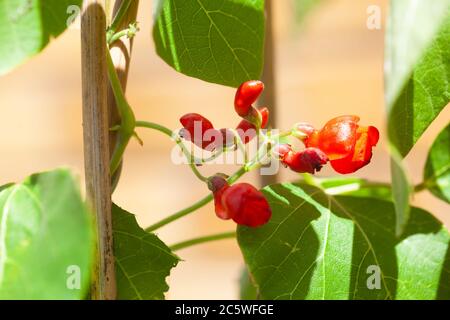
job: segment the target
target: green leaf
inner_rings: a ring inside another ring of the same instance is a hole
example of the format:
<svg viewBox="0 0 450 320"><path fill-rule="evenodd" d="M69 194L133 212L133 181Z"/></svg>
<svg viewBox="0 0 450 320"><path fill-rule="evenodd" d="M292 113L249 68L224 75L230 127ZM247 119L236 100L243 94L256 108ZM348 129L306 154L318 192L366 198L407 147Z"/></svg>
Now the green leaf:
<svg viewBox="0 0 450 320"><path fill-rule="evenodd" d="M348 178L344 177L322 178L316 178L310 175L308 175L304 182L322 189L329 195L348 195L364 197L372 197L387 200L392 200L392 194L390 185L384 183L374 182L359 178L353 177Z"/></svg>
<svg viewBox="0 0 450 320"><path fill-rule="evenodd" d="M68 22L74 21L74 16L78 11L77 7L80 8L82 0L0 0L0 75L5 74L23 62L28 58L38 53L44 49L50 41L51 38L57 38L68 26Z"/></svg>
<svg viewBox="0 0 450 320"><path fill-rule="evenodd" d="M395 234L395 215L393 203L379 199L344 196L331 196L312 186L296 184L282 184L267 187L263 190L272 208L273 216L270 222L264 226L257 228L238 227L238 241L249 269L263 299L450 299L449 277L450 269L449 233L432 215L421 209L413 208L411 212L411 218L402 238L398 239ZM377 271L379 276L379 284L376 275Z"/></svg>
<svg viewBox="0 0 450 320"><path fill-rule="evenodd" d="M449 102L450 98L450 0L434 0L432 6L426 1L395 0L391 2L389 22L386 37L386 102L389 114L388 128L390 140L403 157L407 154L431 123Z"/></svg>
<svg viewBox="0 0 450 320"><path fill-rule="evenodd" d="M258 294L257 289L252 280L247 268L243 268L240 279L240 300L257 300L258 298Z"/></svg>
<svg viewBox="0 0 450 320"><path fill-rule="evenodd" d="M0 186L0 192L12 186L13 184L14 183L10 183Z"/></svg>
<svg viewBox="0 0 450 320"><path fill-rule="evenodd" d="M431 148L426 163L424 173L424 183L433 194L448 203L450 203L450 123L439 135L436 139Z"/></svg>
<svg viewBox="0 0 450 320"><path fill-rule="evenodd" d="M156 15L153 34L157 52L162 59L176 70L186 75L210 82L236 87L246 80L257 79L261 76L263 64L263 52L265 27L264 8L264 0L190 0L163 0L159 5Z"/></svg>
<svg viewBox="0 0 450 320"><path fill-rule="evenodd" d="M0 192L0 299L85 299L89 285L94 240L90 215L81 198L77 182L68 170L56 170L51 172L34 175L27 179L23 183L14 185Z"/></svg>
<svg viewBox="0 0 450 320"><path fill-rule="evenodd" d="M118 298L122 300L145 300L164 299L164 294L169 288L165 279L170 274L170 270L177 265L179 258L154 234L145 232L137 223L135 216L129 213L114 204L112 210L114 244Z"/></svg>
<svg viewBox="0 0 450 320"><path fill-rule="evenodd" d="M409 216L409 204L411 188L401 158L406 156L423 133L442 110L450 99L449 79L450 67L450 0L435 0L432 5L425 1L394 0L390 2L390 14L388 20L388 29L386 33L385 73L385 93L388 112L388 133L392 151L391 168L392 173L393 195L397 216L397 234L401 234Z"/></svg>

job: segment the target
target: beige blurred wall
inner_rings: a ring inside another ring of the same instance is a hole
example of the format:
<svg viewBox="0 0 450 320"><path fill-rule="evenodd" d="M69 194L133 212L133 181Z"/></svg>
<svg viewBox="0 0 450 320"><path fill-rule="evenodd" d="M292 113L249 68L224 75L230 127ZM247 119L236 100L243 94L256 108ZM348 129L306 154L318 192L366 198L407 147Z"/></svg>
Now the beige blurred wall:
<svg viewBox="0 0 450 320"><path fill-rule="evenodd" d="M293 121L309 121L318 126L330 118L342 114L360 114L363 123L375 125L384 129L383 76L383 30L371 31L366 28L367 8L371 4L380 5L385 17L387 0L325 0L323 4L310 14L301 28L296 28L292 18L292 0L274 0L277 44L277 70L280 128L289 128ZM39 55L10 74L0 78L1 135L0 184L20 180L30 173L60 166L72 166L82 177L83 169L82 146L79 30L71 29ZM151 1L141 0L140 16L141 30L136 39L130 76L128 96L139 118L161 123L172 128L178 127L178 117L187 112L203 113L219 127L234 126L238 120L232 109L233 89L207 83L178 74L156 56L150 35L152 12ZM171 141L153 132L142 132L141 136L145 141L144 149L133 141L127 155L121 182L114 196L115 202L138 215L141 226L146 226L208 194L206 188L194 178L187 167L170 163ZM235 241L225 241L180 251L179 255L184 259L173 272L169 280L171 287L168 297L174 299L230 299L237 298L239 271L242 265L242 259ZM234 224L217 220L210 205L197 213L161 230L159 236L169 244L195 236L234 229ZM450 118L448 107L425 134L406 160L414 181L419 183L427 151L436 134ZM385 181L389 179L388 159L385 140L377 148L371 165L358 172L360 176ZM449 206L425 193L417 196L414 203L429 209L450 226ZM282 179L296 179L295 175L283 170ZM201 169L209 173L216 172L217 168L208 167ZM245 179L256 182L254 174ZM321 175L333 174L326 169ZM233 170L221 166L219 170Z"/></svg>

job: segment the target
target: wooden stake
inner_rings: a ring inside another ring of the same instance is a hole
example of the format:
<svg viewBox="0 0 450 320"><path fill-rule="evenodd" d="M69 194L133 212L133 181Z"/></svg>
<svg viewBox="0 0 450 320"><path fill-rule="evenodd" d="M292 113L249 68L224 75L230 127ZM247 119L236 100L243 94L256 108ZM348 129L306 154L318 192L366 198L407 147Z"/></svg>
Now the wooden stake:
<svg viewBox="0 0 450 320"><path fill-rule="evenodd" d="M97 230L97 239L96 262L92 278L91 299L111 300L116 298L116 288L112 230L111 207L111 193L109 167L109 128L107 98L108 82L106 60L106 19L103 1L93 0L85 0L82 12L81 27L82 73L83 108L84 150L85 163L86 193L88 204L95 215Z"/></svg>

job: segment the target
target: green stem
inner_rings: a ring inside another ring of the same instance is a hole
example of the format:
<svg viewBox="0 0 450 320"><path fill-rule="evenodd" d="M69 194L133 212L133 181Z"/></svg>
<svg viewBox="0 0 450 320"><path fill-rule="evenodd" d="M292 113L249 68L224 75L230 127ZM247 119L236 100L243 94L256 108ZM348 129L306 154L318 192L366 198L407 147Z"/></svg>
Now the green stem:
<svg viewBox="0 0 450 320"><path fill-rule="evenodd" d="M129 29L124 29L126 30L123 30L114 34L109 37L108 37L107 41L109 45L112 44L121 38L129 35Z"/></svg>
<svg viewBox="0 0 450 320"><path fill-rule="evenodd" d="M429 188L430 186L431 188L431 185L429 181L424 181L426 182L423 182L419 184L414 187L414 193L418 193L423 191Z"/></svg>
<svg viewBox="0 0 450 320"><path fill-rule="evenodd" d="M233 133L235 141L236 141L237 145L244 157L244 163L247 163L248 161L248 155L246 151L246 148L240 136L236 130L232 129L229 130Z"/></svg>
<svg viewBox="0 0 450 320"><path fill-rule="evenodd" d="M121 121L120 127L118 130L118 141L111 160L110 167L111 174L113 175L119 167L123 157L123 155L130 140L134 133L136 122L133 111L126 99L118 76L110 53L108 50L107 57L108 75L110 80L111 86L115 99Z"/></svg>
<svg viewBox="0 0 450 320"><path fill-rule="evenodd" d="M130 38L134 37L139 30L138 26L137 28L137 23L133 23L135 24L130 24L129 27L111 35L108 35L107 40L108 45L110 45L112 44L121 38L126 36L126 37Z"/></svg>
<svg viewBox="0 0 450 320"><path fill-rule="evenodd" d="M212 193L199 201L195 203L191 206L184 209L156 223L145 229L145 231L149 232L153 232L161 227L166 225L185 216L194 211L204 206L210 202L211 202L213 198Z"/></svg>
<svg viewBox="0 0 450 320"><path fill-rule="evenodd" d="M207 182L208 178L202 175L197 168L196 163L197 163L191 153L187 149L184 145L180 138L175 135L171 130L165 127L155 123L144 121L136 121L136 127L145 128L156 130L163 133L168 136L175 139L175 141L182 150L189 163L191 169L198 179L204 182Z"/></svg>
<svg viewBox="0 0 450 320"><path fill-rule="evenodd" d="M145 230L148 232L152 232L164 226L185 216L201 208L209 203L213 200L213 195L209 193L209 195L199 201L188 207L180 211L175 213L160 221L152 225ZM245 165L237 171L231 176L227 180L230 185L234 183L247 172Z"/></svg>
<svg viewBox="0 0 450 320"><path fill-rule="evenodd" d="M168 128L158 124L146 121L136 121L136 127L141 128L146 128L155 130L160 132L170 137L171 138L173 138L173 131Z"/></svg>
<svg viewBox="0 0 450 320"><path fill-rule="evenodd" d="M445 166L436 172L431 176L427 179L414 187L414 192L416 192L417 193L433 187L437 185L437 180L442 176L447 173L450 168L450 164L446 166Z"/></svg>
<svg viewBox="0 0 450 320"><path fill-rule="evenodd" d="M111 176L115 176L114 175L120 166L121 162L127 146L132 136L124 135L120 130L117 136L117 142L112 155L110 162L110 170Z"/></svg>
<svg viewBox="0 0 450 320"><path fill-rule="evenodd" d="M127 13L132 1L130 0L124 0L121 5L108 29L107 35L108 43L110 43L110 38L116 33Z"/></svg>
<svg viewBox="0 0 450 320"><path fill-rule="evenodd" d="M122 124L120 129L123 129L124 125L125 124L129 126L128 130L132 131L134 130L135 122L135 118L132 110L130 106L127 101L122 88L120 80L117 74L115 66L110 53L108 51L107 56L108 75L110 80L111 85L117 105L118 111L122 119Z"/></svg>
<svg viewBox="0 0 450 320"><path fill-rule="evenodd" d="M229 232L218 234L207 236L196 238L189 240L181 242L171 246L170 249L173 251L175 251L187 248L196 245L214 241L236 238L236 233L234 230L233 232Z"/></svg>

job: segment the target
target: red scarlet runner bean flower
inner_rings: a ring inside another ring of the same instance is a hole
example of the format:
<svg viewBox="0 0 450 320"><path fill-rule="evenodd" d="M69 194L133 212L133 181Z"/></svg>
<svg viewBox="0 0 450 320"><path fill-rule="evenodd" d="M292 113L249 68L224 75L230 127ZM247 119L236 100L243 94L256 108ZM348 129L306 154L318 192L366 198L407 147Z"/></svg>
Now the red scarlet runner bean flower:
<svg viewBox="0 0 450 320"><path fill-rule="evenodd" d="M272 215L272 212L268 202L261 191L258 190L253 186L247 183L240 183L227 188L222 195L222 204L229 215L237 224L252 227L257 227L266 224L270 219Z"/></svg>
<svg viewBox="0 0 450 320"><path fill-rule="evenodd" d="M209 179L208 187L212 191L214 196L215 210L216 215L221 219L226 220L233 219L237 224L252 227L257 227L265 224L270 220L272 213L269 205L262 192L258 190L253 186L247 183L242 183L231 186L229 186L224 176L222 175L216 175Z"/></svg>
<svg viewBox="0 0 450 320"><path fill-rule="evenodd" d="M378 143L379 137L379 130L373 126L365 127L358 126L359 117L355 116L342 116L330 120L320 131L316 130L310 125L304 123L297 125L296 129L300 138L304 143L307 148L313 147L322 150L328 157L333 168L339 173L345 174L355 172L369 163L372 157L372 148Z"/></svg>

